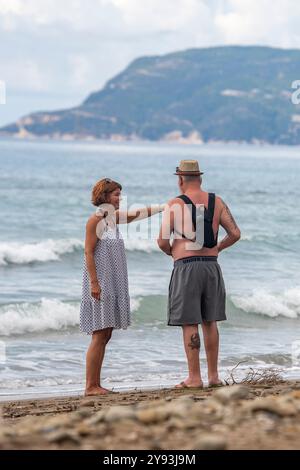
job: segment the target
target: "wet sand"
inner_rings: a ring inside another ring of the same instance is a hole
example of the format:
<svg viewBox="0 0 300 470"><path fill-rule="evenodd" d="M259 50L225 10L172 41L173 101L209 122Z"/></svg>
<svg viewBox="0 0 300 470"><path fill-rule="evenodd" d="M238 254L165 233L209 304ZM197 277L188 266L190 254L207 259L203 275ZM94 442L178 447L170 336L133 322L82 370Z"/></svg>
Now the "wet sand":
<svg viewBox="0 0 300 470"><path fill-rule="evenodd" d="M239 385L227 386L217 389L188 389L182 390L168 389L153 391L135 391L123 393L114 393L99 397L70 397L4 402L0 404L2 418L0 422L0 449L97 449L101 450L134 449L159 450L234 449L300 449L300 381L283 381L274 385Z"/></svg>

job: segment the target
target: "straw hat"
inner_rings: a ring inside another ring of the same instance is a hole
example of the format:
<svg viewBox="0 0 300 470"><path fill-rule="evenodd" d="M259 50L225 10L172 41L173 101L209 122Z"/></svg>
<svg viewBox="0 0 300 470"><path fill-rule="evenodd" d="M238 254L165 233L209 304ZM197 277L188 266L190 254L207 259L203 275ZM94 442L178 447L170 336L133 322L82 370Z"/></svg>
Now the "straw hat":
<svg viewBox="0 0 300 470"><path fill-rule="evenodd" d="M199 176L203 174L205 174L204 173L200 171L198 161L194 160L182 160L180 163L179 167L176 168L176 172L175 175L184 176Z"/></svg>

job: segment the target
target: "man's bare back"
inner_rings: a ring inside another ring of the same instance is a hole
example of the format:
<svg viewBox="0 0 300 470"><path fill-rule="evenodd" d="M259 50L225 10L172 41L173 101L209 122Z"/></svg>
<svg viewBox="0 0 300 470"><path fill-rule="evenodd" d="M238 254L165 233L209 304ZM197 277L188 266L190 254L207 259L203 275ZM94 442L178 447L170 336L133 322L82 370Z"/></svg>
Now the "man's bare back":
<svg viewBox="0 0 300 470"><path fill-rule="evenodd" d="M167 228L165 229L167 222L170 226L169 235L176 229L171 251L172 256L175 261L186 257L197 256L218 256L219 252L235 243L240 237L240 231L228 207L220 197L216 195L215 202L215 207L212 226L215 239L216 238L220 225L224 228L227 234L225 238L214 247L210 248L204 247L200 250L195 249L195 243L191 242L193 235L191 232L191 214L185 203L180 198L174 198L168 202L168 210L165 215L165 227L162 227L161 236L169 233ZM209 193L198 188L192 189L187 190L184 194L190 198L195 205L203 204L207 210L208 202ZM181 235L182 231L188 239L183 238Z"/></svg>

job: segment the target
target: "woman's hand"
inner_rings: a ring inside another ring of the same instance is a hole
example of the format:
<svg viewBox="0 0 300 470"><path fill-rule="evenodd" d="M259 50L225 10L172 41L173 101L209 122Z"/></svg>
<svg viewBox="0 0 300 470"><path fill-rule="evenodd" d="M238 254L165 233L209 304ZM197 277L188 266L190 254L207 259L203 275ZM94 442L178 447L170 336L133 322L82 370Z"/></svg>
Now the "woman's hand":
<svg viewBox="0 0 300 470"><path fill-rule="evenodd" d="M97 300L100 300L101 296L101 288L98 282L99 281L94 281L92 282L91 283L91 296Z"/></svg>

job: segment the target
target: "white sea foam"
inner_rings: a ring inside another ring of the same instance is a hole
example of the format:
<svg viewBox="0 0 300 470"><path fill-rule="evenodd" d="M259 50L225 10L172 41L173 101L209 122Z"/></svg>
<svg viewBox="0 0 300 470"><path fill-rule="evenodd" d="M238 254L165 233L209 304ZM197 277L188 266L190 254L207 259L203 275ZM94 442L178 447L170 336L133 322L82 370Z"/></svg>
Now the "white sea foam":
<svg viewBox="0 0 300 470"><path fill-rule="evenodd" d="M259 233L255 234L246 234L242 233L241 240L242 241L250 241L265 242L263 241L269 242L271 239L271 241L277 238L279 236L275 233L271 232L268 233L260 234Z"/></svg>
<svg viewBox="0 0 300 470"><path fill-rule="evenodd" d="M50 239L35 243L5 242L0 243L0 265L17 264L26 264L36 262L44 262L60 260L62 255L73 252L79 249L83 249L83 241L71 238L69 239L57 239L59 240Z"/></svg>
<svg viewBox="0 0 300 470"><path fill-rule="evenodd" d="M142 299L140 298L131 298L130 301L131 312L133 312L137 311L140 307Z"/></svg>
<svg viewBox="0 0 300 470"><path fill-rule="evenodd" d="M289 318L297 318L300 314L300 287L295 287L293 288L287 289L280 293L276 293L260 289L256 290L251 294L247 296L233 296L232 300L237 307L249 313L253 313L265 315L271 317L276 317L281 316Z"/></svg>
<svg viewBox="0 0 300 470"><path fill-rule="evenodd" d="M254 237L253 235L242 234L241 239L241 241L252 241Z"/></svg>

